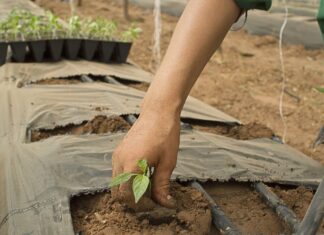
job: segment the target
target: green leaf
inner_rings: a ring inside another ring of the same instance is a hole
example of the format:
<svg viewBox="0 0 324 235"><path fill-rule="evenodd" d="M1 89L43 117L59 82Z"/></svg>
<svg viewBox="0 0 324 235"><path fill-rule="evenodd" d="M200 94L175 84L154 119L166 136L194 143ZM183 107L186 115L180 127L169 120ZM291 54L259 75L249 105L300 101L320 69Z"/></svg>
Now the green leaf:
<svg viewBox="0 0 324 235"><path fill-rule="evenodd" d="M128 173L126 172L121 174L120 174L113 178L111 182L110 181L109 186L110 188L113 187L117 186L126 182L133 176L137 174Z"/></svg>
<svg viewBox="0 0 324 235"><path fill-rule="evenodd" d="M133 183L133 191L135 199L135 203L137 203L144 194L146 191L149 185L150 181L148 177L144 175L138 175L134 178Z"/></svg>
<svg viewBox="0 0 324 235"><path fill-rule="evenodd" d="M142 174L146 174L147 168L148 168L148 164L146 160L144 159L140 160L139 160L137 164L138 164L139 167L142 172Z"/></svg>
<svg viewBox="0 0 324 235"><path fill-rule="evenodd" d="M321 93L324 93L324 87L316 87L315 89Z"/></svg>

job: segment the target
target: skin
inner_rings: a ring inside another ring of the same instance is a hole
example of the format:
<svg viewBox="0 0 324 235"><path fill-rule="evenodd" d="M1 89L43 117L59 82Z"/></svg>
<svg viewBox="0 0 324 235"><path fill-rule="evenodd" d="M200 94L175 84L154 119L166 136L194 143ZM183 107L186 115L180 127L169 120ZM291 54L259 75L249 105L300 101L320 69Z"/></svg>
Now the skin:
<svg viewBox="0 0 324 235"><path fill-rule="evenodd" d="M143 101L139 118L116 149L113 155L113 177L124 172L138 172L137 161L141 159L146 159L151 167L154 167L154 172L152 178L152 199L163 206L171 208L175 206L175 202L169 193L169 183L170 177L176 165L180 139L180 114L187 97L192 87L208 61L212 55L220 45L232 25L238 18L241 11L233 0L190 0L178 23L164 58ZM118 195L128 201L132 196L131 184L127 183L120 186L117 190Z"/></svg>

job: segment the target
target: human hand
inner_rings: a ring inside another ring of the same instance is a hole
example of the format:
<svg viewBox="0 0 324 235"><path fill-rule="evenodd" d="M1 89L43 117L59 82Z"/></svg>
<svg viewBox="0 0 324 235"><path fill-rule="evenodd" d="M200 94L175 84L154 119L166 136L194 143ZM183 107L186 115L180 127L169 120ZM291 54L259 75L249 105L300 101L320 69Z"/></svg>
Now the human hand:
<svg viewBox="0 0 324 235"><path fill-rule="evenodd" d="M150 167L154 167L154 172L152 176L152 188L151 186L152 199L163 206L170 208L175 207L175 202L169 193L169 179L176 165L178 149L179 149L180 129L180 121L179 117L162 113L156 113L145 114L140 116L113 154L113 177L125 172L136 173L139 171L137 162L142 159L146 159ZM117 195L122 197L128 203L133 196L132 193L131 184L126 183L119 186Z"/></svg>

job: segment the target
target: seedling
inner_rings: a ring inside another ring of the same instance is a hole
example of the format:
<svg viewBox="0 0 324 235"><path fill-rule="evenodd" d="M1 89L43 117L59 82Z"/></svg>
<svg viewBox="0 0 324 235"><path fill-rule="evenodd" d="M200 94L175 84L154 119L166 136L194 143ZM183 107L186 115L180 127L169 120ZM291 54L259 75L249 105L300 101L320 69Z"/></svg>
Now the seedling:
<svg viewBox="0 0 324 235"><path fill-rule="evenodd" d="M58 38L58 32L63 31L63 25L59 22L58 17L51 12L49 11L47 11L46 14L46 19L47 23L45 29L46 34L51 34L54 39Z"/></svg>
<svg viewBox="0 0 324 235"><path fill-rule="evenodd" d="M149 180L150 174L150 170L148 164L146 160L139 160L137 164L141 172L141 173L137 174L133 173L123 173L113 178L109 185L110 188L113 187L120 185L128 181L133 177L134 177L132 187L133 192L135 199L135 203L139 203L138 202L147 190L150 184L150 178Z"/></svg>
<svg viewBox="0 0 324 235"><path fill-rule="evenodd" d="M81 21L79 17L80 16L73 15L75 16L71 16L68 21L68 35L70 38L77 37L78 37L81 29Z"/></svg>
<svg viewBox="0 0 324 235"><path fill-rule="evenodd" d="M5 21L0 21L0 42L2 41L6 41L7 37L7 26Z"/></svg>
<svg viewBox="0 0 324 235"><path fill-rule="evenodd" d="M111 20L107 20L99 18L100 19L95 20L96 23L98 27L98 30L97 34L99 35L100 39L105 40L112 40L116 31L117 31L117 24L116 22Z"/></svg>
<svg viewBox="0 0 324 235"><path fill-rule="evenodd" d="M142 29L139 27L138 27L133 23L126 31L122 32L122 33L121 37L122 41L127 42L132 42L139 37L139 36L142 32Z"/></svg>
<svg viewBox="0 0 324 235"><path fill-rule="evenodd" d="M34 39L41 39L41 33L43 33L45 27L43 26L46 24L42 23L42 22L39 16L34 15L30 15L28 19L26 19L25 25L26 23L28 28L27 33L29 35Z"/></svg>
<svg viewBox="0 0 324 235"><path fill-rule="evenodd" d="M92 19L87 19L83 21L82 24L81 32L84 38L95 39L101 38L100 37L100 27L97 21L93 21Z"/></svg>
<svg viewBox="0 0 324 235"><path fill-rule="evenodd" d="M12 10L4 24L5 24L7 34L10 34L14 39L15 40L22 39L20 40L25 40L26 29L27 23L26 23L30 17L31 13L27 11L23 10L16 9Z"/></svg>

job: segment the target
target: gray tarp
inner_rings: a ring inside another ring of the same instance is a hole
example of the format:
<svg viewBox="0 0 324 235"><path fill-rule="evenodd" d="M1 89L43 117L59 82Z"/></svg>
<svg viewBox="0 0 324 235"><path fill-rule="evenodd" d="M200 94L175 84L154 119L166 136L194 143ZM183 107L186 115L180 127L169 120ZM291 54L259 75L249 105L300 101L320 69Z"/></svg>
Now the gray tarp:
<svg viewBox="0 0 324 235"><path fill-rule="evenodd" d="M6 84L11 84L13 90L8 93L14 92L15 97L25 103L24 106L30 106L29 122L28 125L36 128L53 128L58 125L66 125L70 123L81 123L82 121L91 119L98 113L94 108L101 107L105 109L105 114L138 114L140 110L140 103L145 93L132 88L104 83L72 84L68 86L64 85L44 85L40 86L30 85L22 89L14 89L15 84L19 86L48 78L55 78L75 76L84 74L89 75L113 76L133 81L142 82L150 82L150 74L132 65L111 65L82 61L62 61L58 63L39 64L33 63L26 64L8 63L0 68L0 79ZM194 98L189 96L181 114L182 118L187 118L228 123L240 123L238 120ZM78 116L70 115L78 109ZM63 69L59 69L61 65ZM37 122L35 125L35 118Z"/></svg>

